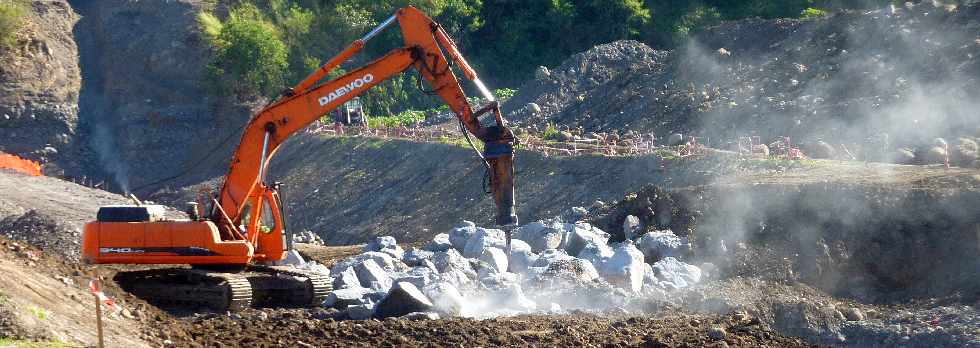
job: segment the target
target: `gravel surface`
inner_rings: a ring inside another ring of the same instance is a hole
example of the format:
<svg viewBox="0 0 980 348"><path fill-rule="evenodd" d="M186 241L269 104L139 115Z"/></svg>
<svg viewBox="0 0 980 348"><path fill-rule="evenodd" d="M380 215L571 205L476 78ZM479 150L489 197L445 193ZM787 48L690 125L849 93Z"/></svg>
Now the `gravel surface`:
<svg viewBox="0 0 980 348"><path fill-rule="evenodd" d="M255 310L233 315L234 321L225 315L202 315L189 318L185 327L167 331L172 341L179 346L203 346L207 347L230 346L339 346L366 347L389 346L450 346L467 347L490 346L636 346L665 347L669 346L706 347L742 346L801 347L809 346L798 339L779 335L752 318L741 318L677 313L654 317L632 317L600 316L583 313L547 316L543 315L510 317L484 320L462 319L457 318L422 321L399 319L356 321L336 321L330 318L333 312L325 310ZM722 328L724 333L720 336L711 331Z"/></svg>

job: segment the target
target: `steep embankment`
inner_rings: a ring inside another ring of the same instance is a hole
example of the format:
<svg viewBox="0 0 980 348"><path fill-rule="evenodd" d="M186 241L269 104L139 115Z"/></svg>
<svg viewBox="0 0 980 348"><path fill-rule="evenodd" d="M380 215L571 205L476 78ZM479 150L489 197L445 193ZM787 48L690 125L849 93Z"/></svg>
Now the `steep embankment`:
<svg viewBox="0 0 980 348"><path fill-rule="evenodd" d="M958 7L926 2L873 11L834 14L828 17L808 20L745 20L725 23L697 35L689 44L672 51L656 51L636 41L622 41L596 47L573 56L557 68L539 70L535 80L527 82L505 106L511 119L540 126L549 122L590 131L627 131L652 132L662 137L676 131L711 137L713 145L722 145L738 136L759 135L766 141L777 136L789 136L796 140L822 139L831 143L861 143L870 136L879 138L877 147L916 146L935 137L976 136L977 104L972 92L980 88L980 43L975 35L980 27L980 3L965 4Z"/></svg>
<svg viewBox="0 0 980 348"><path fill-rule="evenodd" d="M289 203L290 224L293 231L308 229L320 234L331 244L359 243L379 235L394 235L401 241L425 240L445 231L464 218L489 226L495 209L491 198L483 192L484 168L470 149L448 144L423 144L397 140L391 141L361 138L326 138L310 135L302 135L285 145L273 159L270 180L285 181L284 196ZM595 200L613 200L646 183L663 181L657 158L607 158L592 156L569 158L547 158L535 153L517 152L517 207L519 217L524 221L555 216L575 206L591 206ZM199 187L193 185L177 194L160 194L153 198L177 204L193 198Z"/></svg>
<svg viewBox="0 0 980 348"><path fill-rule="evenodd" d="M242 126L252 114L249 108L235 101L213 99L208 96L205 80L207 63L211 52L196 24L196 14L207 4L197 1L138 2L117 0L105 1L79 1L71 2L83 17L74 30L79 47L83 78L80 106L80 116L86 144L92 152L90 170L112 179L124 190L171 176L186 170L192 160L200 159L225 138L237 138ZM192 172L202 175L210 170L226 168L225 155L231 150L226 147Z"/></svg>
<svg viewBox="0 0 980 348"><path fill-rule="evenodd" d="M79 17L65 1L50 1L33 1L25 12L24 25L16 34L16 42L10 47L0 49L0 133L0 151L9 153L45 163L64 158L64 154L75 149L78 117L78 96L81 80L77 59L77 48L70 31Z"/></svg>
<svg viewBox="0 0 980 348"><path fill-rule="evenodd" d="M24 27L19 30L14 46L0 51L4 64L0 65L0 150L43 162L46 174L93 178L109 183L112 190L121 191L183 172L194 163L199 164L193 172L202 174L183 179L200 179L226 168L225 156L200 160L226 138L235 138L252 111L250 105L236 100L218 100L208 96L204 79L211 50L197 29L196 15L207 3L189 0L161 2L66 0L35 0L26 6ZM228 145L215 151L225 155L231 151Z"/></svg>

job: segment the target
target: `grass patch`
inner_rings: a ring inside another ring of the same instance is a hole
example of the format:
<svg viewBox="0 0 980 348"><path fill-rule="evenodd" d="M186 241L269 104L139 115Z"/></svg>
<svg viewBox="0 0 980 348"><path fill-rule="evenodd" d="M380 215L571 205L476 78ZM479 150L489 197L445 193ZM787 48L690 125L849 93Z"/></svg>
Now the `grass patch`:
<svg viewBox="0 0 980 348"><path fill-rule="evenodd" d="M549 122L541 137L542 137L543 140L555 140L557 139L559 135L559 131L557 129L556 125L550 122Z"/></svg>
<svg viewBox="0 0 980 348"><path fill-rule="evenodd" d="M0 338L0 348L14 347L19 348L52 348L73 347L66 343L54 341L33 341L16 339L6 338Z"/></svg>
<svg viewBox="0 0 980 348"><path fill-rule="evenodd" d="M827 11L815 8L810 7L803 10L801 14L800 18L805 19L821 18L828 15Z"/></svg>
<svg viewBox="0 0 980 348"><path fill-rule="evenodd" d="M0 48L11 47L16 41L16 34L23 26L25 22L25 16L28 10L27 3L22 0L0 0Z"/></svg>
<svg viewBox="0 0 980 348"><path fill-rule="evenodd" d="M761 158L748 158L743 160L739 161L738 166L743 169L751 169L755 170L759 169L764 170L787 169L811 169L819 167L827 164L811 159L795 160L791 160L779 158L769 158L765 159Z"/></svg>
<svg viewBox="0 0 980 348"><path fill-rule="evenodd" d="M47 319L48 313L45 309L39 307L33 306L28 309L37 320L41 321L45 321Z"/></svg>
<svg viewBox="0 0 980 348"><path fill-rule="evenodd" d="M368 118L368 126L372 128L408 126L413 126L425 120L425 111L408 110L393 116L375 117Z"/></svg>
<svg viewBox="0 0 980 348"><path fill-rule="evenodd" d="M471 147L465 138L453 137L442 136L437 139L438 143L452 145L468 149L472 149ZM480 141L476 139L473 139L473 144L480 152L484 151L484 144Z"/></svg>

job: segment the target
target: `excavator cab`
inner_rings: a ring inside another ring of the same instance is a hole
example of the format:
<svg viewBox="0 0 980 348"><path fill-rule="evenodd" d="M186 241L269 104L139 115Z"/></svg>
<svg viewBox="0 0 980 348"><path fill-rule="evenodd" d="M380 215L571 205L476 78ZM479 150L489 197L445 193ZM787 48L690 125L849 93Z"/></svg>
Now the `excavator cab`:
<svg viewBox="0 0 980 348"><path fill-rule="evenodd" d="M346 126L358 126L367 127L367 118L365 114L359 97L355 97L332 112L332 118L335 123L340 123Z"/></svg>

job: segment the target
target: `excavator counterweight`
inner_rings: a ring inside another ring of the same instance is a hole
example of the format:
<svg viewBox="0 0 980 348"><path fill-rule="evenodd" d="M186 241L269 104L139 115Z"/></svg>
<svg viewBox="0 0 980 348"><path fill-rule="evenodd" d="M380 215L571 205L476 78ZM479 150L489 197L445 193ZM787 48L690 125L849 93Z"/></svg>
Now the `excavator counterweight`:
<svg viewBox="0 0 980 348"><path fill-rule="evenodd" d="M219 310L236 310L255 305L319 305L331 289L324 276L293 269L270 266L286 257L285 221L277 185L266 182L269 160L289 137L381 82L413 68L456 115L463 130L483 142L485 151L478 154L489 172L492 197L498 209L494 220L501 225L517 224L514 206L513 146L515 138L502 116L498 103L443 29L425 14L413 7L406 7L345 49L252 118L246 126L232 159L222 187L217 195L206 194L190 211L191 220L175 221L150 217L151 206L103 207L96 221L88 223L83 234L82 260L99 264L188 265L192 267L169 268L119 273L116 278L124 288L157 303L212 307ZM406 43L372 62L327 82L318 84L327 74L359 52L371 38L397 22ZM489 103L474 113L451 66L454 61ZM488 111L493 113L494 125L484 127L477 118Z"/></svg>

